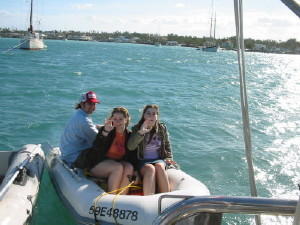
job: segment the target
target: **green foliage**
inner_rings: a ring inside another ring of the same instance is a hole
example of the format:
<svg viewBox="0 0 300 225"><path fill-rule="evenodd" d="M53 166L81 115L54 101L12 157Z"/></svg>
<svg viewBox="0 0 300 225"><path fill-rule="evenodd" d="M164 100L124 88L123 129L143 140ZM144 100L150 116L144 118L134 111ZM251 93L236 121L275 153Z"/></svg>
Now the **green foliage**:
<svg viewBox="0 0 300 225"><path fill-rule="evenodd" d="M136 43L150 44L154 44L158 42L164 45L169 41L175 41L179 44L185 46L192 47L196 47L203 46L205 42L211 40L207 37L201 37L203 38L192 36L180 36L176 34L171 33L166 36L161 36L157 34L143 33L131 33L127 31L124 32L118 31L113 32L113 33L93 31L88 32L72 31L74 30L66 31L61 31L56 30L52 31L44 31L43 33L50 39L68 38L68 36L79 36L84 35L92 37L93 40L100 41L111 41L116 38L123 36L125 38L131 39L135 39ZM300 42L297 42L296 39L290 39L285 42L279 42L272 40L255 40L250 38L244 40L245 46L246 49L253 50L256 44L264 44L268 48L282 48L290 50L294 50L300 47ZM11 37L13 33L18 33L23 35L26 31L15 30L11 30L8 28L0 28L0 36L5 37ZM236 46L236 37L232 35L232 37L217 39L214 41L220 46L226 42L231 42L234 49Z"/></svg>

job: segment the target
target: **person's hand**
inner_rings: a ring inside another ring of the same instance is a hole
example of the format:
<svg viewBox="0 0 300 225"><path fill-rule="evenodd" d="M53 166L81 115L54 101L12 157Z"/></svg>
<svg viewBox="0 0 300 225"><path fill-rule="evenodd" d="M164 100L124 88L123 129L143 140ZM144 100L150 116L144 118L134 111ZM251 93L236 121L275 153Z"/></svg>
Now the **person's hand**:
<svg viewBox="0 0 300 225"><path fill-rule="evenodd" d="M107 133L108 133L114 129L113 122L111 119L106 119L105 122L103 131Z"/></svg>
<svg viewBox="0 0 300 225"><path fill-rule="evenodd" d="M176 164L176 162L170 159L165 159L165 162L170 165L172 164Z"/></svg>
<svg viewBox="0 0 300 225"><path fill-rule="evenodd" d="M145 135L144 134L149 132L152 128L151 123L149 120L145 120L142 125L139 131L138 131L141 135Z"/></svg>

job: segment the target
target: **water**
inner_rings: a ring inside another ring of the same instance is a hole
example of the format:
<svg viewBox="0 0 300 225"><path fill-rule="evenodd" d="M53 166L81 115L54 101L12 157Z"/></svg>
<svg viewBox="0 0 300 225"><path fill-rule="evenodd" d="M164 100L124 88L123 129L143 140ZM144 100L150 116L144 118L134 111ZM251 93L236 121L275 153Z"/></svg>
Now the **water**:
<svg viewBox="0 0 300 225"><path fill-rule="evenodd" d="M54 146L58 145L60 135L66 122L73 112L73 107L82 91L94 90L102 100L93 116L94 122L101 124L114 106L124 106L128 108L132 118L131 126L139 120L141 111L145 104L154 103L159 104L161 109L161 120L165 122L169 129L175 160L180 164L182 169L205 183L213 195L222 195L245 196L250 194L242 130L239 90L239 81L236 52L227 51L215 53L202 52L191 48L109 43L65 41L46 41L49 50L37 51L13 50L3 54L6 49L18 44L18 39L1 39L0 40L1 123L0 128L0 149L19 149L23 144L48 142ZM297 186L300 179L300 118L300 55L282 55L255 53L246 53L247 82L255 171L259 196L298 199L299 192ZM74 225L74 221L57 196L45 169L38 201L31 225L47 225L51 224ZM253 217L232 215L224 217L223 224L253 224ZM263 217L263 224L292 224L292 218Z"/></svg>

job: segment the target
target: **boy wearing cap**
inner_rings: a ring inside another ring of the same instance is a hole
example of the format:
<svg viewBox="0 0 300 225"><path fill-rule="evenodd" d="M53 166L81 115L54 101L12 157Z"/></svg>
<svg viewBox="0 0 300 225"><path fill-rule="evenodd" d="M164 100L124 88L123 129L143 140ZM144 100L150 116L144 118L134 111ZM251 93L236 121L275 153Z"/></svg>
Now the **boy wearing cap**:
<svg viewBox="0 0 300 225"><path fill-rule="evenodd" d="M97 125L94 124L90 116L96 109L96 104L101 102L97 99L96 92L90 91L81 95L80 101L75 107L76 111L67 124L61 137L60 142L60 149L62 154L62 158L67 164L72 165L82 150L92 147L93 142L98 133Z"/></svg>

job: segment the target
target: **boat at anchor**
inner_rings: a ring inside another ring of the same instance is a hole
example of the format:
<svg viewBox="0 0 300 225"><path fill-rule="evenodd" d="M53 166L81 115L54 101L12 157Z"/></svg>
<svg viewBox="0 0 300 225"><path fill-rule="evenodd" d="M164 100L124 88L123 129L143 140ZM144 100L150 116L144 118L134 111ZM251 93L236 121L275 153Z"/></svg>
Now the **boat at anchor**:
<svg viewBox="0 0 300 225"><path fill-rule="evenodd" d="M212 0L212 9L210 21L210 34L209 39L205 42L203 47L201 49L202 51L211 52L217 52L219 48L219 47L216 42L215 38L216 30L216 14L213 9L214 9L214 3Z"/></svg>
<svg viewBox="0 0 300 225"><path fill-rule="evenodd" d="M34 31L32 23L33 13L33 0L31 0L30 11L30 23L27 34L24 37L20 42L20 49L29 50L39 50L43 49L47 47L44 43L44 41L40 34L39 33Z"/></svg>

